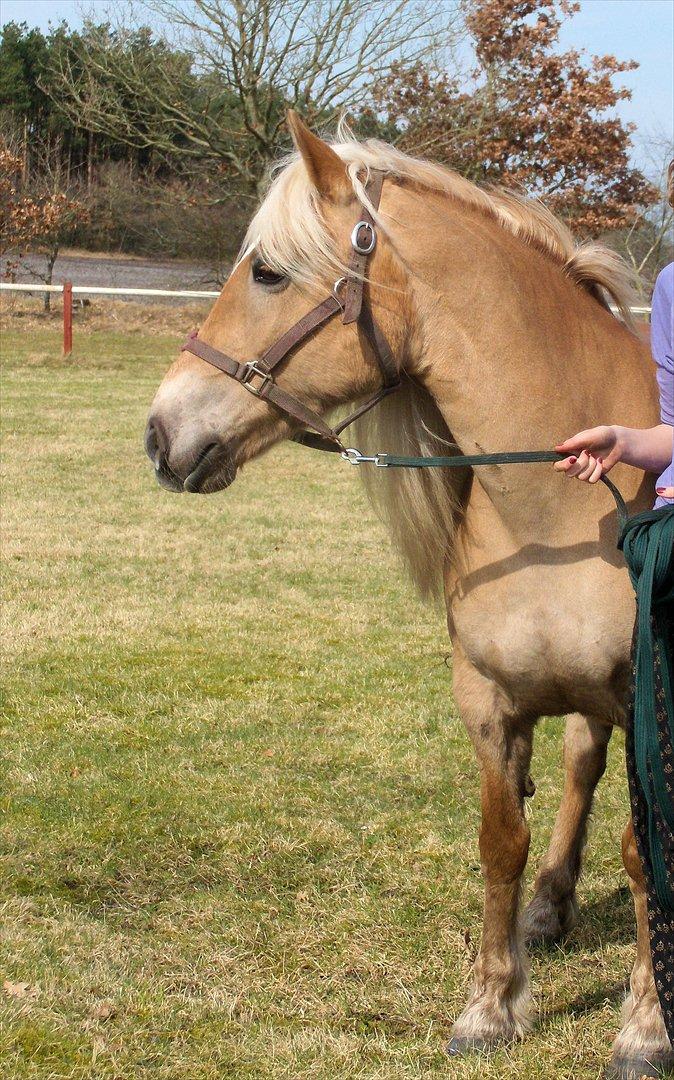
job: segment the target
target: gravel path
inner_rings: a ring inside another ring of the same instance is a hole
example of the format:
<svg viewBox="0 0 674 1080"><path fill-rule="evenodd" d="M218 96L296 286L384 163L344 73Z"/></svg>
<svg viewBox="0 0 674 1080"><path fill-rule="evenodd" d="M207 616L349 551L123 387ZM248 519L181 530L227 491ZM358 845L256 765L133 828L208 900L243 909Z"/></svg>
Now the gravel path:
<svg viewBox="0 0 674 1080"><path fill-rule="evenodd" d="M206 265L173 260L159 261L141 259L109 258L104 255L81 255L69 254L59 256L54 268L53 283L59 284L70 279L74 285L196 290L200 289L213 290L219 288L215 282L213 268ZM22 261L22 269L16 273L16 282L21 283L30 283L37 280L30 270L43 271L45 259L38 255L26 255ZM162 299L146 297L145 301L150 302Z"/></svg>

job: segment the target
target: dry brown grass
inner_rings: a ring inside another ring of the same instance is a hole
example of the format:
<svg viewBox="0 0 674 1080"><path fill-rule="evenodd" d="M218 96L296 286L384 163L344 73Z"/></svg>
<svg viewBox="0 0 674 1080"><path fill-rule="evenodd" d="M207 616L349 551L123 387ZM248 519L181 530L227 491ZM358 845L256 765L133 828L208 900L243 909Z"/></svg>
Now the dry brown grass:
<svg viewBox="0 0 674 1080"><path fill-rule="evenodd" d="M165 335L176 335L181 341L190 330L198 327L208 313L212 300L193 301L188 303L178 300L159 303L137 302L93 295L84 306L75 300L73 325L75 345L78 330L134 333L146 333L155 329ZM34 330L60 332L63 315L62 301L59 294L52 294L51 311L47 313L42 310L42 297L37 295L2 293L0 297L0 330Z"/></svg>

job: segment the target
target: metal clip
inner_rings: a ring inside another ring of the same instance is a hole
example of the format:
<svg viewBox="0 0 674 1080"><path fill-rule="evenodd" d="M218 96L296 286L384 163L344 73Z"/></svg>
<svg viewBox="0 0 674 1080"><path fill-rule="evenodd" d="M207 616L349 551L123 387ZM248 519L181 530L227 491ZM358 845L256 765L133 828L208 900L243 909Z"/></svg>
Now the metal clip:
<svg viewBox="0 0 674 1080"><path fill-rule="evenodd" d="M347 448L341 453L341 457L353 465L359 465L365 463L372 463L378 467L386 467L388 463L385 459L389 456L384 453L380 453L370 456L364 455L356 448Z"/></svg>

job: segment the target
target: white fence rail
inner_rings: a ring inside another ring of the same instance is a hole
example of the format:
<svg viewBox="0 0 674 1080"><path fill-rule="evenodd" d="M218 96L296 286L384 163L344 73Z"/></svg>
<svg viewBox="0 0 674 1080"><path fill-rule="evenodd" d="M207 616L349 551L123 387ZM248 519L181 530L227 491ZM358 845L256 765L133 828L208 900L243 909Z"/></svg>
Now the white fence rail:
<svg viewBox="0 0 674 1080"><path fill-rule="evenodd" d="M220 291L195 290L167 290L124 287L80 286L72 285L72 295L88 294L117 296L116 295L183 298L188 299L214 299L220 295ZM23 292L40 294L45 293L63 293L63 285L52 285L25 283L19 284L0 282L0 290L5 291ZM651 311L650 305L636 305L629 310L635 315L649 315Z"/></svg>
<svg viewBox="0 0 674 1080"><path fill-rule="evenodd" d="M64 294L63 313L63 353L68 356L72 350L73 312L73 296L82 294L108 296L167 297L185 299L215 299L221 294L217 291L195 290L172 290L146 289L130 287L74 286L69 282L57 285L0 282L0 291L9 292L20 292L39 295L47 293L60 293ZM630 307L633 315L642 317L650 315L651 307L645 305Z"/></svg>
<svg viewBox="0 0 674 1080"><path fill-rule="evenodd" d="M194 299L209 299L216 298L220 295L220 291L204 291L146 289L131 287L118 287L82 286L72 285L72 295L86 294L119 296L117 295L142 296L155 296ZM0 282L0 290L11 292L23 292L39 294L48 293L63 293L64 285L55 285L24 283L17 284L13 283Z"/></svg>

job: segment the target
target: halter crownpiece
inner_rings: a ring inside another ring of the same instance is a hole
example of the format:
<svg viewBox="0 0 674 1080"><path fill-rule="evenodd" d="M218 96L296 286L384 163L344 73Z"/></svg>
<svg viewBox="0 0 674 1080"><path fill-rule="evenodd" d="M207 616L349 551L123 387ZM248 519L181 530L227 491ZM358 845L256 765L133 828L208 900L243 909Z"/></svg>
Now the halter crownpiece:
<svg viewBox="0 0 674 1080"><path fill-rule="evenodd" d="M305 428L294 436L294 441L319 449L341 452L346 451L339 437L342 431L400 385L400 373L387 339L378 324L364 295L364 281L369 257L376 247L377 235L374 219L365 205L361 204L360 216L351 233L352 252L347 274L336 282L330 295L300 319L257 359L241 363L198 338L197 331L183 344L183 350L190 352L234 379L252 394L268 403ZM338 314L342 315L342 324L357 323L371 347L382 376L382 387L335 427L331 428L319 414L279 386L275 379L275 369L300 345ZM384 175L382 171L372 171L364 190L370 203L377 210L380 201Z"/></svg>

